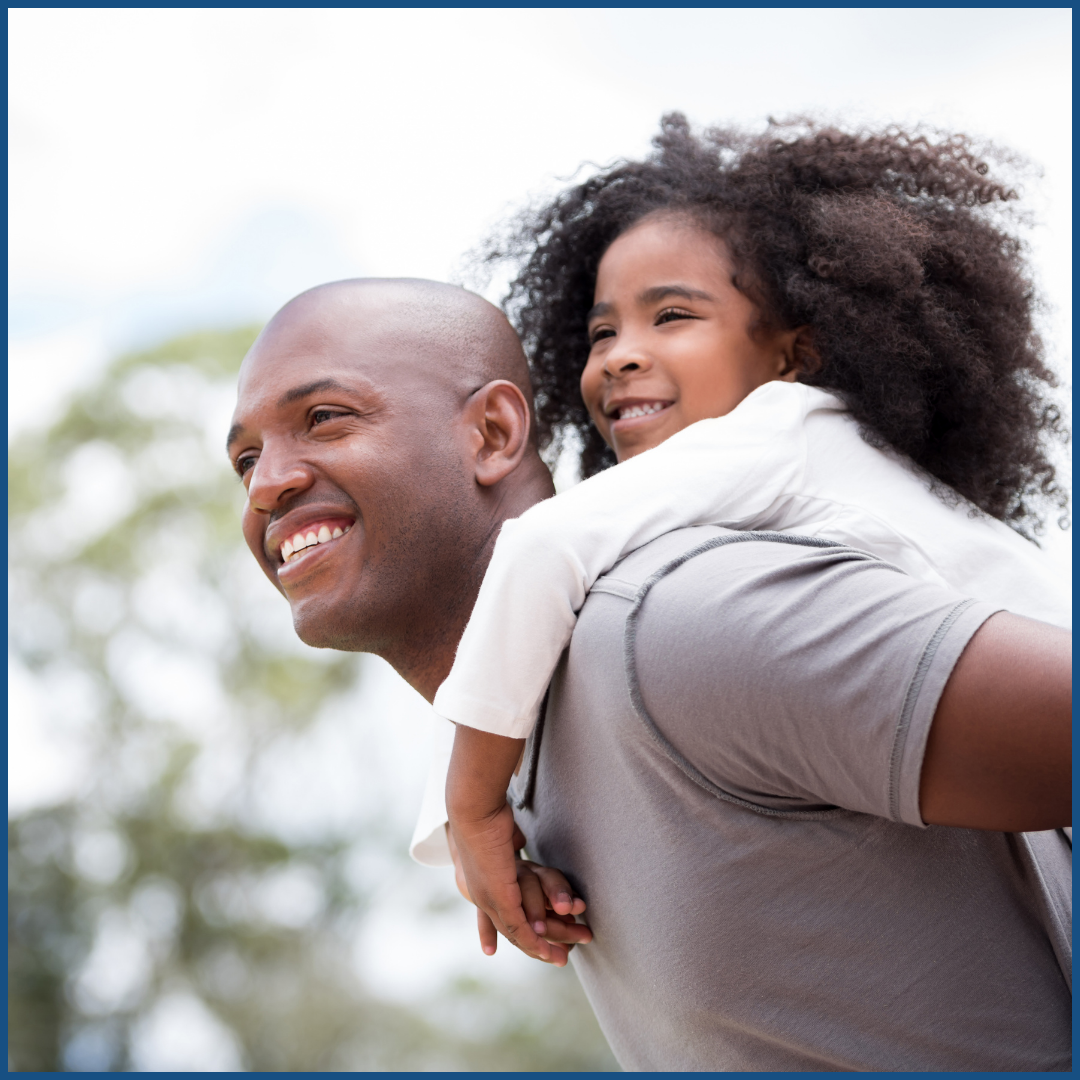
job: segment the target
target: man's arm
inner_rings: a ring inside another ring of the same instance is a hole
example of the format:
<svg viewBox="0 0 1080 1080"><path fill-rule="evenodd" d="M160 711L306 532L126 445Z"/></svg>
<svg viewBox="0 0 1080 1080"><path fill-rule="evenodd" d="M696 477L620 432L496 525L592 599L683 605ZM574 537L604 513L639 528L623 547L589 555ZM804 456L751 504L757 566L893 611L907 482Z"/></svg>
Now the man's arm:
<svg viewBox="0 0 1080 1080"><path fill-rule="evenodd" d="M724 792L773 810L840 808L914 825L941 824L991 830L1034 831L1070 823L1070 633L999 610L995 604L962 599L954 590L913 580L885 562L856 557L854 552L748 540L707 549L654 583L641 609L635 638L636 678L645 712L674 749Z"/></svg>
<svg viewBox="0 0 1080 1080"><path fill-rule="evenodd" d="M920 780L920 809L923 821L932 824L1014 832L1044 830L1071 825L1071 633L1040 622L1003 612L990 617L971 638L950 676L938 704L929 733Z"/></svg>

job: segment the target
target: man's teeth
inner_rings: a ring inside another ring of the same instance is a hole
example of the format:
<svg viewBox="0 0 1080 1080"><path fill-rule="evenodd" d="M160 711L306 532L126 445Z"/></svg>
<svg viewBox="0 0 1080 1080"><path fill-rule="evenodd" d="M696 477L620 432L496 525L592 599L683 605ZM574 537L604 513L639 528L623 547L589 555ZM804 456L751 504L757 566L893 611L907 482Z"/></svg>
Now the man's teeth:
<svg viewBox="0 0 1080 1080"><path fill-rule="evenodd" d="M288 562L308 547L327 542L332 539L336 539L349 532L352 526L336 527L331 531L328 526L324 525L319 528L317 534L313 529L305 534L299 532L293 536L291 540L286 540L281 546L280 552L283 561Z"/></svg>
<svg viewBox="0 0 1080 1080"><path fill-rule="evenodd" d="M662 402L652 402L654 403L636 404L619 409L618 419L625 419L652 414L663 410L667 405Z"/></svg>

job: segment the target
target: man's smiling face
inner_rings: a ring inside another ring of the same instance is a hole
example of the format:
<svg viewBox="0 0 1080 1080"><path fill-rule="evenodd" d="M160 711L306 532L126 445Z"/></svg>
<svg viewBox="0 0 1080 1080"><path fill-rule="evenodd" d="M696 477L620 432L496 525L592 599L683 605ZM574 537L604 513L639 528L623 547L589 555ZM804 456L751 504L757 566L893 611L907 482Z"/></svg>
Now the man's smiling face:
<svg viewBox="0 0 1080 1080"><path fill-rule="evenodd" d="M363 288L332 287L303 295L276 316L244 360L228 451L248 493L242 521L245 540L267 575L289 600L297 634L310 645L386 653L405 637L440 616L462 586L462 553L469 551L472 478L465 463L455 422L467 393L442 373L429 343L410 328L410 307L391 288L369 285Z"/></svg>

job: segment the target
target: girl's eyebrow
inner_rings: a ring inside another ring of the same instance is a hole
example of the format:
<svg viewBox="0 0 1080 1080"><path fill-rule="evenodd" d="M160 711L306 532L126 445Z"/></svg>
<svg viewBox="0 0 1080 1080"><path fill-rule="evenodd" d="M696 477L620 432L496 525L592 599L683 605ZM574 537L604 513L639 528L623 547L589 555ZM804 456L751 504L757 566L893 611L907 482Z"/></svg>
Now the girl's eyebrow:
<svg viewBox="0 0 1080 1080"><path fill-rule="evenodd" d="M639 294L638 299L639 304L652 304L672 295L681 297L688 300L698 300L711 301L715 298L707 293L681 285L671 284L650 287Z"/></svg>
<svg viewBox="0 0 1080 1080"><path fill-rule="evenodd" d="M676 296L689 300L698 300L711 301L715 299L711 294L682 285L670 284L650 287L638 295L637 302L642 305L647 305L655 303L669 296ZM613 305L607 302L600 302L590 309L586 317L586 322L609 313Z"/></svg>

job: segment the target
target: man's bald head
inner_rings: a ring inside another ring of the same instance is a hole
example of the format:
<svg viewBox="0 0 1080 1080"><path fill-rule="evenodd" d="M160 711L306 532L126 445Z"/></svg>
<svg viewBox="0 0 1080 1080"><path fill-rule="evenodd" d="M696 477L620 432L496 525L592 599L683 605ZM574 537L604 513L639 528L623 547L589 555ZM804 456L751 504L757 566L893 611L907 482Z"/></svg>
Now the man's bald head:
<svg viewBox="0 0 1080 1080"><path fill-rule="evenodd" d="M495 380L507 380L519 388L531 406L532 394L528 366L518 337L501 310L476 294L453 285L421 279L360 278L324 284L304 292L285 305L268 323L251 353L257 353L261 340L273 338L276 347L299 333L310 339L312 335L331 337L337 347L357 350L357 359L369 364L378 361L379 345L389 345L388 360L399 367L410 365L431 386L442 385L461 401L482 386Z"/></svg>

